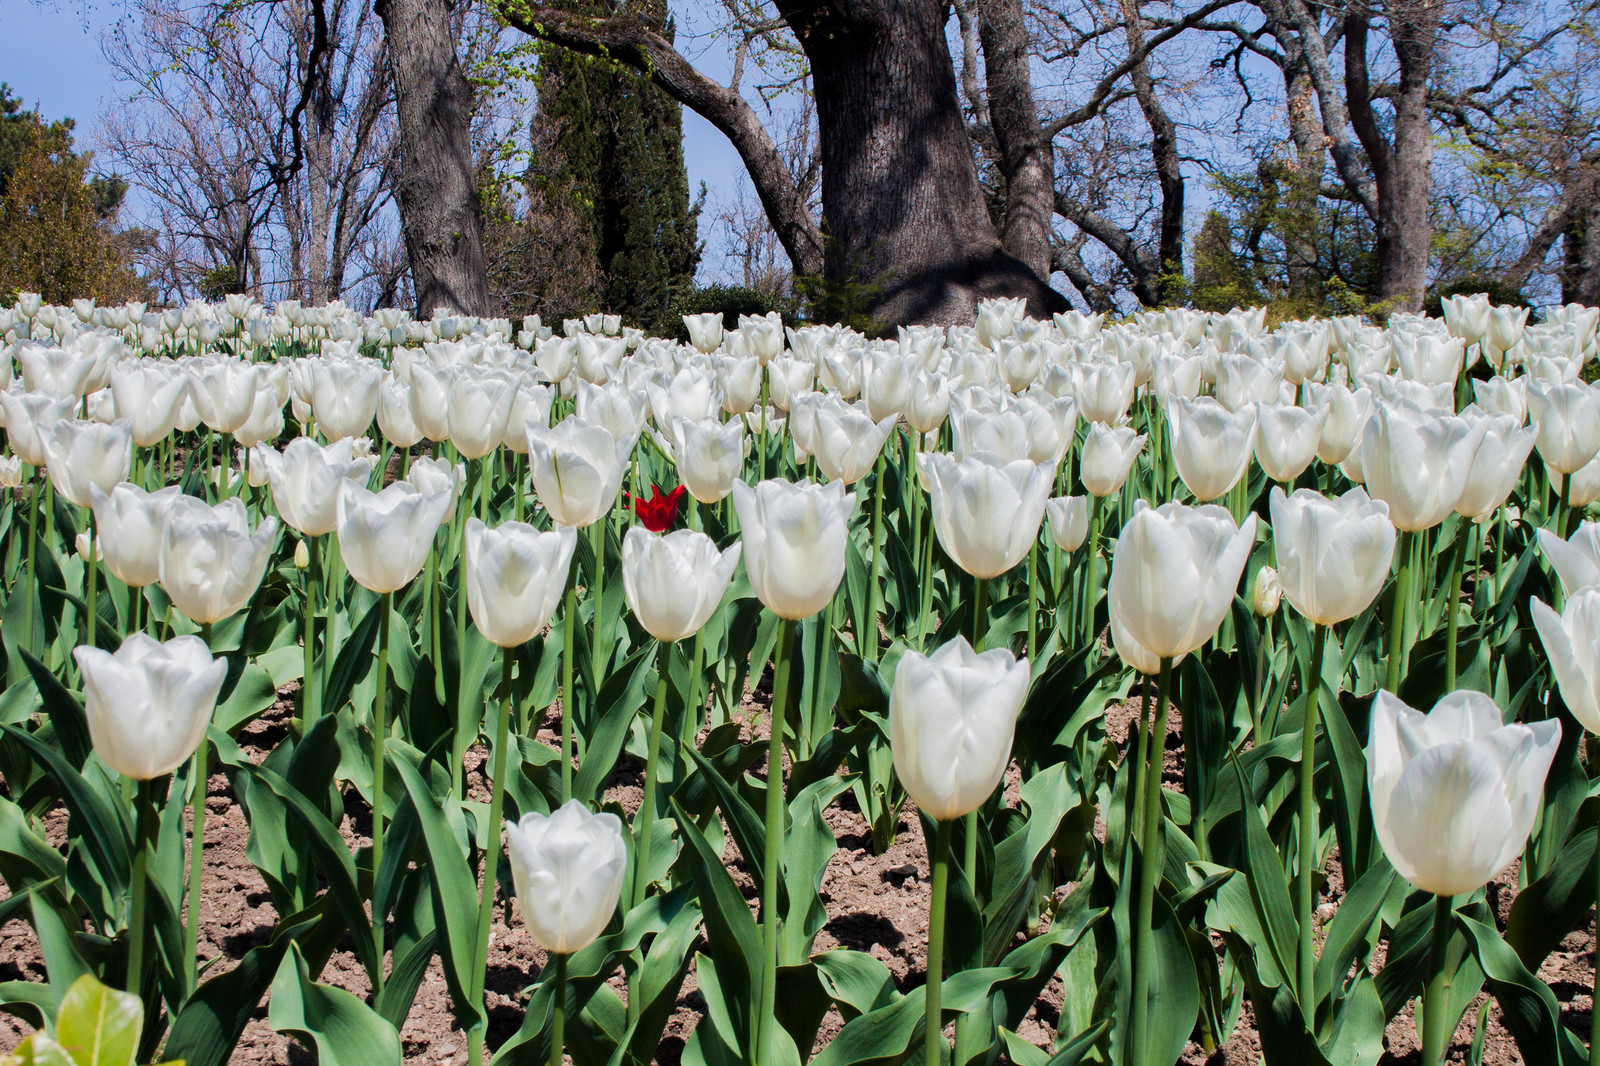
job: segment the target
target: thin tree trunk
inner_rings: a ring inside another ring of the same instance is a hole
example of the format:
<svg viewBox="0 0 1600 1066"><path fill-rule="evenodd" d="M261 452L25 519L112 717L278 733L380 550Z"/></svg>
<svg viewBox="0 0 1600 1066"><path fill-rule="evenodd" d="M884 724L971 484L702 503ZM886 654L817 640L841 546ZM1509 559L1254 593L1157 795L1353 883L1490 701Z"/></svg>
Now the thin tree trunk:
<svg viewBox="0 0 1600 1066"><path fill-rule="evenodd" d="M401 164L396 185L402 228L412 273L418 315L426 317L441 306L466 315L490 313L479 206L470 138L472 92L458 59L447 0L378 0L376 10L385 23L387 52L395 90Z"/></svg>
<svg viewBox="0 0 1600 1066"><path fill-rule="evenodd" d="M1001 226L1001 239L1006 251L1023 262L1042 279L1050 277L1054 179L1052 151L1043 134L1031 86L1029 38L1021 0L980 0L980 32L988 92L988 108L1001 168L1006 180L1004 217Z"/></svg>

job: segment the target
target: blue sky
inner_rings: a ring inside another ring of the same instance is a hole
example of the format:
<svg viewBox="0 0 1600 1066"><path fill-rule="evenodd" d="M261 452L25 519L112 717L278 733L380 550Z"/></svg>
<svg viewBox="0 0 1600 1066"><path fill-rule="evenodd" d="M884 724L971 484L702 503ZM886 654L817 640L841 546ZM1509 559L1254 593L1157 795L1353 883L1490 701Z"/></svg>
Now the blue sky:
<svg viewBox="0 0 1600 1066"><path fill-rule="evenodd" d="M0 60L0 76L30 109L36 105L48 120L70 116L77 120L80 140L88 140L100 114L116 105L118 91L100 53L101 32L122 15L116 4L107 2L87 3L76 0L0 0L0 40L5 43L4 58ZM686 109L684 115L686 164L692 192L705 182L711 199L730 194L743 167L737 153L724 136L702 118ZM702 262L702 281L717 280L724 259L719 249L708 247ZM692 57L714 76L725 73L726 60L713 48Z"/></svg>

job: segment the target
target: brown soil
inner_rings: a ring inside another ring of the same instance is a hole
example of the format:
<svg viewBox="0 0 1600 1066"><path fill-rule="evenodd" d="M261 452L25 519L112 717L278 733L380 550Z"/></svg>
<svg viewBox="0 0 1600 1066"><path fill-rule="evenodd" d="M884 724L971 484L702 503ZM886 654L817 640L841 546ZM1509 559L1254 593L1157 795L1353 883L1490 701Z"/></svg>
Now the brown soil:
<svg viewBox="0 0 1600 1066"><path fill-rule="evenodd" d="M826 814L840 846L824 876L822 895L830 919L816 940L816 951L845 947L870 953L888 968L903 992L921 986L926 947L929 871L926 849L914 810L902 811L896 838L884 855L872 855L870 828L847 792ZM200 946L201 966L231 967L249 948L266 940L277 920L261 877L244 856L249 826L223 774L209 780ZM493 1048L512 1034L521 1020L520 996L545 963L545 953L529 940L512 900L509 926L497 917L489 950L487 989L491 1018L489 1044ZM443 974L436 959L427 973L400 1036L408 1061L455 1065L467 1062L466 1035L455 1027ZM1594 967L1592 926L1572 933L1539 970L1562 1004L1565 1019L1580 1036L1587 1035ZM268 1027L264 1005L249 1023L231 1061L238 1064L298 1064L313 1062L311 1056ZM45 980L38 944L26 922L12 921L0 929L0 980ZM1491 1011L1483 1063L1504 1066L1522 1062L1495 1005L1481 996L1456 1033L1450 1061L1464 1061L1480 1008ZM1184 1066L1256 1063L1261 1051L1248 1008L1226 1043L1209 1056L1193 1042L1181 1060ZM656 1061L674 1066L703 1007L690 971ZM282 738L293 704L288 689L276 707L245 730L239 741L255 758L263 757ZM1021 1029L1021 1036L1047 1048L1063 996L1059 977L1048 986ZM335 952L319 979L363 996L368 992L365 973L347 945ZM1388 1026L1386 1064L1414 1063L1419 1056L1409 1006ZM625 761L608 780L607 794L630 813L639 805L642 769ZM765 691L748 694L740 713L747 743L766 738ZM1106 733L1121 747L1138 718L1137 697L1107 708ZM1163 783L1181 788L1181 737L1176 719L1168 729ZM487 799L481 749L468 755L466 781L478 799ZM0 1054L16 1046L28 1028L0 1014ZM754 889L731 842L724 856L737 882L754 903ZM1515 886L1515 867L1492 887L1502 920ZM1343 894L1334 863L1323 893L1322 912L1329 916ZM347 818L341 830L352 847L366 843L365 826ZM842 1019L830 1010L818 1039L819 1048L837 1033ZM64 840L65 816L58 810L45 823L53 841ZM348 811L362 809L354 792L346 797ZM540 738L555 743L555 734L545 727ZM623 991L620 974L612 984Z"/></svg>

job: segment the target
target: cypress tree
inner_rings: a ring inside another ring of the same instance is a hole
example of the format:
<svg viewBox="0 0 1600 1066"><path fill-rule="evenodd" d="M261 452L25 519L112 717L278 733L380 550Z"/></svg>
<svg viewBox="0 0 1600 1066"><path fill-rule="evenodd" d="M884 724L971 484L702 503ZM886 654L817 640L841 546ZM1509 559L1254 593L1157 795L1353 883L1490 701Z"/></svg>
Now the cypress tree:
<svg viewBox="0 0 1600 1066"><path fill-rule="evenodd" d="M610 61L551 47L542 57L537 117L551 135L557 169L551 185L568 190L588 222L601 281L602 310L623 315L625 322L659 333L674 328L678 301L691 289L701 250L696 228L701 201L691 203L684 160L681 107L645 77ZM664 4L651 2L641 17L671 35Z"/></svg>

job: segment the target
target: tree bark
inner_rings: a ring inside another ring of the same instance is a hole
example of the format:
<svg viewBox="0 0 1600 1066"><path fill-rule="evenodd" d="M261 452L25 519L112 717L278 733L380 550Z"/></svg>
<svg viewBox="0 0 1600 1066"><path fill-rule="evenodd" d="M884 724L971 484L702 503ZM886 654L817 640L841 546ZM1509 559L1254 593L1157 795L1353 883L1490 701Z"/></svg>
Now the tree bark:
<svg viewBox="0 0 1600 1066"><path fill-rule="evenodd" d="M1346 94L1352 125L1369 159L1377 192L1376 251L1379 263L1379 299L1387 311L1420 311L1427 281L1431 236L1428 204L1431 187L1432 127L1426 98L1436 49L1441 8L1440 0L1408 0L1403 5L1391 4L1388 13L1390 37L1398 63L1398 83L1390 98L1393 111L1390 140L1381 131L1371 105L1367 65L1368 21L1362 12L1347 15L1344 46Z"/></svg>
<svg viewBox="0 0 1600 1066"><path fill-rule="evenodd" d="M1024 297L1035 316L1066 308L1068 302L1026 263L1007 251L986 209L957 97L955 75L944 33L945 7L936 0L847 0L825 7L781 0L778 11L797 36L810 62L821 144L823 225L812 219L767 131L741 97L695 70L669 43L632 17L588 18L549 8L532 9L500 0L501 16L530 35L633 66L723 131L739 151L768 215L798 273L866 287L868 311L881 325L970 322L980 299L993 296Z"/></svg>
<svg viewBox="0 0 1600 1066"><path fill-rule="evenodd" d="M1584 211L1576 213L1563 236L1562 298L1564 303L1576 303L1591 306L1600 305L1600 200L1592 200Z"/></svg>
<svg viewBox="0 0 1600 1066"><path fill-rule="evenodd" d="M982 46L988 94L988 111L1002 172L1006 180L1004 213L1000 235L1004 248L1042 278L1050 277L1054 180L1053 152L1043 133L1031 87L1029 39L1021 0L979 0L980 21L979 36Z"/></svg>
<svg viewBox="0 0 1600 1066"><path fill-rule="evenodd" d="M1147 61L1141 58L1129 72L1135 96L1151 132L1151 152L1161 194L1157 258L1156 303L1168 303L1175 286L1181 285L1183 278L1183 232L1185 191L1176 125L1160 103ZM1144 46L1143 17L1137 0L1123 0L1125 34L1130 55L1140 54Z"/></svg>
<svg viewBox="0 0 1600 1066"><path fill-rule="evenodd" d="M403 234L412 271L418 316L425 317L441 306L462 314L483 315L490 313L480 215L470 137L472 92L458 59L447 0L379 0L375 8L384 22L390 68L394 83L401 163L396 186Z"/></svg>

